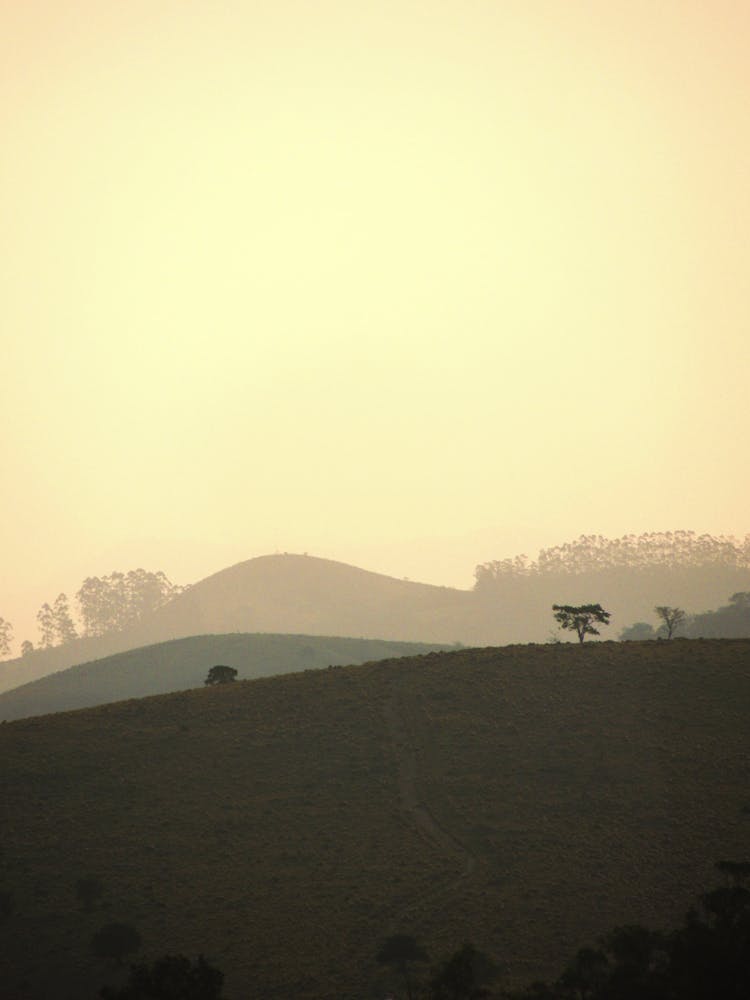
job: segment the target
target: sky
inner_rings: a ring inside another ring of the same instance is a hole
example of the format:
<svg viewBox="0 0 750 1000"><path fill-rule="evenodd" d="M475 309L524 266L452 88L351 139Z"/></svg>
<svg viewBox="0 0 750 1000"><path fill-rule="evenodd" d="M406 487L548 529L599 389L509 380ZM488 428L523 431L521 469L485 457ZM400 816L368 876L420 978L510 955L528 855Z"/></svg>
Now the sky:
<svg viewBox="0 0 750 1000"><path fill-rule="evenodd" d="M304 552L422 581L470 588L475 564L562 543L580 535L687 529L744 536L750 529L748 304L750 300L750 6L733 0L376 0L128 0L28 0L0 4L0 333L4 374L0 396L1 552L0 615L14 624L16 640L36 639L35 612L64 589L71 597L85 577L143 566L186 584L247 558L278 551Z"/></svg>

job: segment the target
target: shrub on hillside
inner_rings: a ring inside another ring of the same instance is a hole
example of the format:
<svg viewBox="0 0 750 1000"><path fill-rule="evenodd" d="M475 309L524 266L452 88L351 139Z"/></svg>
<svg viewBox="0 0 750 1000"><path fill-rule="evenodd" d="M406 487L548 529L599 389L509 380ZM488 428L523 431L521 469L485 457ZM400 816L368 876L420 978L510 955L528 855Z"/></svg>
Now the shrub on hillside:
<svg viewBox="0 0 750 1000"><path fill-rule="evenodd" d="M224 665L215 665L210 669L204 684L209 685L231 683L236 679L238 671L231 667Z"/></svg>

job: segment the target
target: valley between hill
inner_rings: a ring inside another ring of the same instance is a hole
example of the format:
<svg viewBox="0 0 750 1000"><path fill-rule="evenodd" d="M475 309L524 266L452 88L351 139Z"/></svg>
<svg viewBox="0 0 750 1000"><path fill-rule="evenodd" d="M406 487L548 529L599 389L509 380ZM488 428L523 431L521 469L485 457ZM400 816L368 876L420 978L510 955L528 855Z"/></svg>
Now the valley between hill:
<svg viewBox="0 0 750 1000"><path fill-rule="evenodd" d="M699 891L712 885L717 858L746 859L750 842L747 735L750 718L750 640L686 640L669 642L518 646L457 651L307 672L132 701L0 725L0 758L3 762L2 890L13 903L4 925L2 966L9 997L94 996L101 983L121 979L123 971L91 955L88 942L99 926L117 920L133 924L142 936L141 958L202 952L225 972L228 999L381 997L392 983L373 957L382 938L397 932L415 934L436 962L468 939L501 963L505 986L555 976L573 952L616 924L674 925ZM75 881L85 876L99 878L105 892L90 911L76 902Z"/></svg>

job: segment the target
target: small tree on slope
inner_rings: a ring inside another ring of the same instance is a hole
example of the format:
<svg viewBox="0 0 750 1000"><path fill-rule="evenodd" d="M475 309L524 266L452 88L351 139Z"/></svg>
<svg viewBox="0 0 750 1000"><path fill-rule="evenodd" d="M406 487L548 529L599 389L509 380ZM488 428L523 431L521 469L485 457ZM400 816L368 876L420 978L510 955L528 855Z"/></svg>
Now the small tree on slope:
<svg viewBox="0 0 750 1000"><path fill-rule="evenodd" d="M235 680L238 672L236 669L225 665L216 665L210 668L209 672L204 684L209 685L230 683Z"/></svg>

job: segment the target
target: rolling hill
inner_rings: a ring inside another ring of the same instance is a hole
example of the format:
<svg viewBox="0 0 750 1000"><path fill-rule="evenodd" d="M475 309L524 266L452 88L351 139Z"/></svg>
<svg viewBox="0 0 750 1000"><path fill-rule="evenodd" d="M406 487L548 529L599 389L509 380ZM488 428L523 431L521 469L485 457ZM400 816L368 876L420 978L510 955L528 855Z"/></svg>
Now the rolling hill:
<svg viewBox="0 0 750 1000"><path fill-rule="evenodd" d="M148 646L63 670L0 694L0 721L99 705L120 700L189 689L203 685L209 668L218 662L237 669L239 678L249 679L329 666L419 654L443 647L421 644L334 637L232 633L221 635L195 636Z"/></svg>
<svg viewBox="0 0 750 1000"><path fill-rule="evenodd" d="M438 644L489 645L545 640L552 628L551 605L599 602L612 612L612 638L628 623L652 619L654 604L680 605L692 613L723 603L736 591L750 591L750 568L734 566L614 567L597 570L504 575L473 591L430 585L394 578L330 560L301 555L284 554L264 556L236 564L198 582L164 606L121 631L76 640L0 664L0 693L51 673L128 650L195 635L241 632L344 636Z"/></svg>
<svg viewBox="0 0 750 1000"><path fill-rule="evenodd" d="M750 640L678 640L670 642L566 644L462 650L253 680L13 722L0 726L4 814L2 836L4 931L1 941L6 997L93 997L101 983L121 981L123 969L92 956L88 942L101 925L120 920L136 927L142 939L139 957L202 953L225 972L227 999L382 997L395 984L373 958L381 940L397 932L414 934L436 961L468 939L500 962L505 986L555 976L572 953L618 923L674 926L699 891L713 885L717 858L747 860L750 849L750 789L746 759L750 714ZM104 892L90 910L76 901L75 884L80 878L98 878Z"/></svg>
<svg viewBox="0 0 750 1000"><path fill-rule="evenodd" d="M284 554L260 557L237 564L194 584L177 598L129 628L97 637L82 638L0 664L0 691L6 691L56 671L148 645L195 635L241 632L353 637L446 644L461 641L471 621L471 592L395 579L334 561L305 556Z"/></svg>

